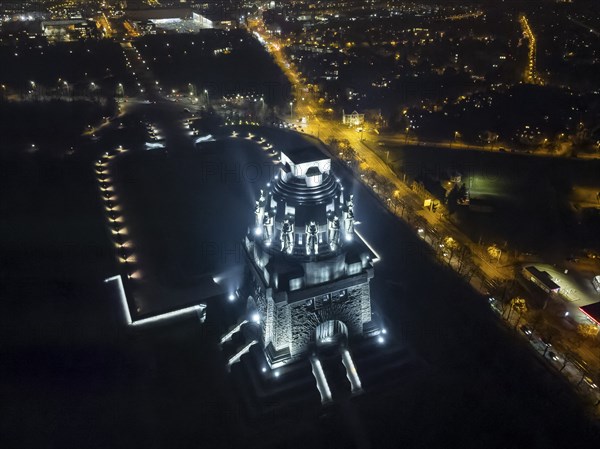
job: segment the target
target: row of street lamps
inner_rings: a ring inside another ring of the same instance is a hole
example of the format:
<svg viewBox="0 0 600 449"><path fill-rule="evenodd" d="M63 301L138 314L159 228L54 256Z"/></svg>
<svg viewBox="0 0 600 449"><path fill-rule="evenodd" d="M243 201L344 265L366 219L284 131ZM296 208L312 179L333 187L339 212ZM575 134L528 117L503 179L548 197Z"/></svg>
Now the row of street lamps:
<svg viewBox="0 0 600 449"><path fill-rule="evenodd" d="M123 225L123 216L118 212L122 209L116 202L117 199L112 182L110 167L112 160L120 154L126 153L128 150L120 146L113 151L105 153L96 163L96 172L102 197L105 203L105 210L107 213L107 218L111 226L111 232L113 236L113 242L118 252L118 260L125 265L128 279L136 279L140 277L140 272L136 270L135 262L137 261L135 254L132 251L132 244L127 238L127 230Z"/></svg>

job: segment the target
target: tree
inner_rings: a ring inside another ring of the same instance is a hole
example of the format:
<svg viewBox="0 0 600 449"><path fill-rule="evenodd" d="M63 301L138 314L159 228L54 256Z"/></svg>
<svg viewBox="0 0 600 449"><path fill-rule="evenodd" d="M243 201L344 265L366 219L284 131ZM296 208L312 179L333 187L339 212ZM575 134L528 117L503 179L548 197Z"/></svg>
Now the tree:
<svg viewBox="0 0 600 449"><path fill-rule="evenodd" d="M459 189L456 184L455 184L448 194L447 194L445 199L449 212L452 213L456 210L456 207L458 203L459 197Z"/></svg>
<svg viewBox="0 0 600 449"><path fill-rule="evenodd" d="M363 174L363 178L369 186L373 186L375 183L376 177L376 173L371 169L367 168L364 172ZM361 164L361 168L363 168L363 164Z"/></svg>
<svg viewBox="0 0 600 449"><path fill-rule="evenodd" d="M356 160L357 156L356 150L349 145L345 147L340 151L341 159L345 161L351 161Z"/></svg>
<svg viewBox="0 0 600 449"><path fill-rule="evenodd" d="M515 324L515 328L517 327L524 314L527 313L528 308L527 307L525 299L520 297L516 297L510 300L510 306L509 317L507 317L507 320L510 316L510 311L515 310L516 310L519 315L516 323Z"/></svg>
<svg viewBox="0 0 600 449"><path fill-rule="evenodd" d="M497 244L494 244L486 249L491 258L496 260L499 261L501 256L502 250L495 245Z"/></svg>
<svg viewBox="0 0 600 449"><path fill-rule="evenodd" d="M395 189L395 186L392 181L387 178L377 174L375 178L375 182L376 182L380 190L380 192L384 197L389 198L392 196Z"/></svg>
<svg viewBox="0 0 600 449"><path fill-rule="evenodd" d="M415 227L424 229L427 225L427 223L426 219L419 215L417 215L413 223Z"/></svg>
<svg viewBox="0 0 600 449"><path fill-rule="evenodd" d="M594 324L590 324L582 323L577 325L577 333L584 337L588 338L592 338L597 336L599 332L599 329L597 325Z"/></svg>
<svg viewBox="0 0 600 449"><path fill-rule="evenodd" d="M463 271L467 272L468 264L472 262L472 252L468 246L462 246L457 253L458 266L457 270L461 275Z"/></svg>
<svg viewBox="0 0 600 449"><path fill-rule="evenodd" d="M445 248L447 248L449 255L448 263L450 264L455 252L455 250L459 248L459 244L458 243L453 237L449 236L448 236L444 238L443 243Z"/></svg>
<svg viewBox="0 0 600 449"><path fill-rule="evenodd" d="M457 194L457 203L460 204L464 204L467 202L468 198L468 191L464 182L459 188Z"/></svg>

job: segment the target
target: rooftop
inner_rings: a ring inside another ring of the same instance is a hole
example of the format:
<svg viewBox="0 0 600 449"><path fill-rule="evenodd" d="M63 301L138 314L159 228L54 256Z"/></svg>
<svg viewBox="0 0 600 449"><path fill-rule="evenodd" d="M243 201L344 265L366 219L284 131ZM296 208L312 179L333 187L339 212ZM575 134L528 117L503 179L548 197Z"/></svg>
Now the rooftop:
<svg viewBox="0 0 600 449"><path fill-rule="evenodd" d="M595 303L580 307L580 310L584 313L597 324L599 324L600 326L600 302Z"/></svg>
<svg viewBox="0 0 600 449"><path fill-rule="evenodd" d="M318 148L316 146L310 145L311 146L300 147L283 150L282 149L282 153L286 155L294 164L300 164L310 162L314 162L329 159L329 156L324 153Z"/></svg>

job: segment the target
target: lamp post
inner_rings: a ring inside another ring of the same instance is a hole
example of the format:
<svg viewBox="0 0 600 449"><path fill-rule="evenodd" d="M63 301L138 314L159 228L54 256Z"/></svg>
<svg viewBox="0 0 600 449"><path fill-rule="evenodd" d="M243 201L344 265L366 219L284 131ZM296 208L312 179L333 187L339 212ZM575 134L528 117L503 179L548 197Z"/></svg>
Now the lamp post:
<svg viewBox="0 0 600 449"><path fill-rule="evenodd" d="M457 131L454 132L454 137L450 144L450 148L452 148L452 144L456 142L457 138L460 137L460 133Z"/></svg>
<svg viewBox="0 0 600 449"><path fill-rule="evenodd" d="M207 105L210 106L210 100L209 93L207 89L204 89L204 92L206 96L207 101Z"/></svg>
<svg viewBox="0 0 600 449"><path fill-rule="evenodd" d="M290 107L290 118L292 122L293 120L293 102L291 102L289 103Z"/></svg>

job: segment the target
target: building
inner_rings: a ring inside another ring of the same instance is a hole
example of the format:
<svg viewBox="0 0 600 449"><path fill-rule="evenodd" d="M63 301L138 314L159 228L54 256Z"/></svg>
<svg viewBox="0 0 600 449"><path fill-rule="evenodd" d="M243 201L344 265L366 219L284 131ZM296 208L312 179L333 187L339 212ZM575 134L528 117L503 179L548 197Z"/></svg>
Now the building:
<svg viewBox="0 0 600 449"><path fill-rule="evenodd" d="M535 284L547 293L558 293L560 290L560 286L555 283L552 279L549 273L545 271L541 271L533 266L523 267L522 273L525 278L529 280Z"/></svg>
<svg viewBox="0 0 600 449"><path fill-rule="evenodd" d="M188 7L179 7L177 8L161 8L129 9L125 10L125 16L128 20L135 21L146 21L153 20L151 21L185 20L192 20L192 9Z"/></svg>
<svg viewBox="0 0 600 449"><path fill-rule="evenodd" d="M244 241L247 271L247 307L260 323L260 340L269 364L273 369L302 357L315 348L344 342L355 336L375 335L380 329L372 322L370 282L374 274L373 264L377 256L354 230L354 209L353 196L346 194L340 182L331 171L331 160L315 146L283 151L281 155L281 168L255 203L255 220Z"/></svg>
<svg viewBox="0 0 600 449"><path fill-rule="evenodd" d="M360 114L356 111L354 111L350 114L348 115L343 111L342 123L351 126L359 126L363 124L364 122L364 114Z"/></svg>
<svg viewBox="0 0 600 449"><path fill-rule="evenodd" d="M96 21L80 18L78 19L47 20L41 21L42 33L48 38L49 42L64 41L74 41L87 38L92 37L96 34L97 30Z"/></svg>
<svg viewBox="0 0 600 449"><path fill-rule="evenodd" d="M25 17L33 14L34 13L42 13L45 9L40 0L3 0L0 4L0 16L4 16Z"/></svg>
<svg viewBox="0 0 600 449"><path fill-rule="evenodd" d="M591 304L578 308L595 324L600 326L600 302L595 303Z"/></svg>
<svg viewBox="0 0 600 449"><path fill-rule="evenodd" d="M592 284L593 284L595 290L599 293L600 293L600 276L596 275L592 280Z"/></svg>
<svg viewBox="0 0 600 449"><path fill-rule="evenodd" d="M187 33L196 33L202 30L215 28L227 30L237 28L237 20L221 15L202 12L201 13L186 7L178 8L162 8L140 9L130 9L125 12L125 16L127 20L134 24L137 31L143 34L155 34L158 30L166 32Z"/></svg>

